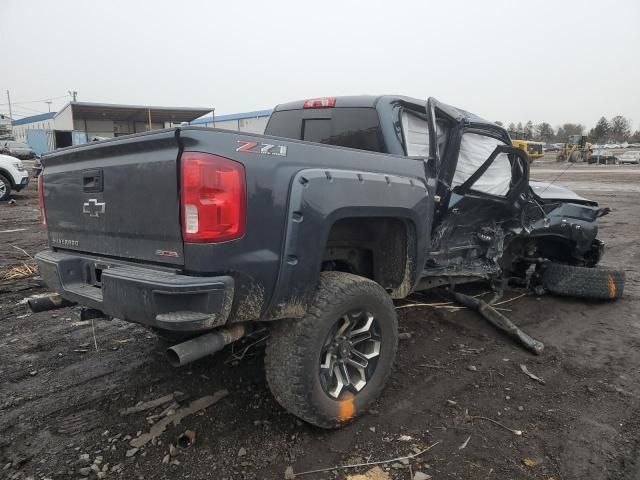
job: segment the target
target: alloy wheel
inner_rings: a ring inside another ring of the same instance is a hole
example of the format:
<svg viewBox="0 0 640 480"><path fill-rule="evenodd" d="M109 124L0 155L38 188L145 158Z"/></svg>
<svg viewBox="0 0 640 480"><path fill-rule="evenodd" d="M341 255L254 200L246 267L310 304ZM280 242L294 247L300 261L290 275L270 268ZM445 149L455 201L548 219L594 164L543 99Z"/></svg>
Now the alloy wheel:
<svg viewBox="0 0 640 480"><path fill-rule="evenodd" d="M369 312L358 310L353 310L344 315L338 320L325 339L320 357L320 381L325 392L333 399L339 399L342 394L348 392L355 395L363 389L372 378L378 362L382 340L378 323L373 315Z"/></svg>

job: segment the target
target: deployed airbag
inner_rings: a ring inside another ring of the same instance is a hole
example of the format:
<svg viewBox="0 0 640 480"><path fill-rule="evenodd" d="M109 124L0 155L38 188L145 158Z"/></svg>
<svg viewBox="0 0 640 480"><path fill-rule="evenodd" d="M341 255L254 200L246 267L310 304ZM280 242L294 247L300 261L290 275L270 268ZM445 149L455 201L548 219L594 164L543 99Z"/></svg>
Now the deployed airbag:
<svg viewBox="0 0 640 480"><path fill-rule="evenodd" d="M462 138L457 165L452 184L453 187L463 184L472 174L476 172L489 157L496 147L505 143L492 137L471 133L465 133ZM470 189L497 196L506 196L509 190L511 179L511 166L507 154L501 152L487 170Z"/></svg>

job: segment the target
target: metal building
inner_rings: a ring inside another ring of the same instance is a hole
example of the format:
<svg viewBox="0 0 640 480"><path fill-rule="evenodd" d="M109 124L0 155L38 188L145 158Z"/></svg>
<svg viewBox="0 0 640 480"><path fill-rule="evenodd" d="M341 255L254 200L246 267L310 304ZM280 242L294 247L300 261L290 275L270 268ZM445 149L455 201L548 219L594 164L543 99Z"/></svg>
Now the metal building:
<svg viewBox="0 0 640 480"><path fill-rule="evenodd" d="M216 128L262 134L264 131L272 110L261 110L255 111L225 115L209 115L192 121L190 125L202 126Z"/></svg>

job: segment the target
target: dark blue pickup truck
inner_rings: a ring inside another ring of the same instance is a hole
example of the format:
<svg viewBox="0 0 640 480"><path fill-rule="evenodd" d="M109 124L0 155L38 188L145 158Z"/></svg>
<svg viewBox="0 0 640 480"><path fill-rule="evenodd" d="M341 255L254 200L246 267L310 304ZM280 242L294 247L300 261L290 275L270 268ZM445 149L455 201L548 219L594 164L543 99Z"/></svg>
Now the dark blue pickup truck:
<svg viewBox="0 0 640 480"><path fill-rule="evenodd" d="M267 379L276 399L289 411L313 424L329 428L343 425L366 409L379 394L391 372L398 339L394 302L417 290L474 281L489 281L497 288L509 281L562 294L576 294L594 298L614 298L622 294L623 279L617 272L596 268L605 247L597 238L597 217L608 211L564 188L529 181L529 166L525 152L512 146L506 130L473 114L431 99L427 101L398 96L360 96L312 99L276 106L263 135L187 126L124 137L56 151L44 157L39 183L43 220L48 228L49 248L36 256L41 276L60 299L77 304L92 313L143 324L175 342L168 353L171 364L180 365L209 354L250 332L258 323L271 329L266 358Z"/></svg>

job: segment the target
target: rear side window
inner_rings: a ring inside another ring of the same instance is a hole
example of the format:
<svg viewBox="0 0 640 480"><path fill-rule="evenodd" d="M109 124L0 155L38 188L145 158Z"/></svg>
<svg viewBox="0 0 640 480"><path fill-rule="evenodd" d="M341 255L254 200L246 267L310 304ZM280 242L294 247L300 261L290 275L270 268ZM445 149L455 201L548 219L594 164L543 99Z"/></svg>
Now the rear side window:
<svg viewBox="0 0 640 480"><path fill-rule="evenodd" d="M324 110L318 110L318 118L314 118L308 113L303 115L304 110L281 111L273 113L265 133L272 135L314 142L378 152L386 152L377 111L373 108L335 108L330 111Z"/></svg>

